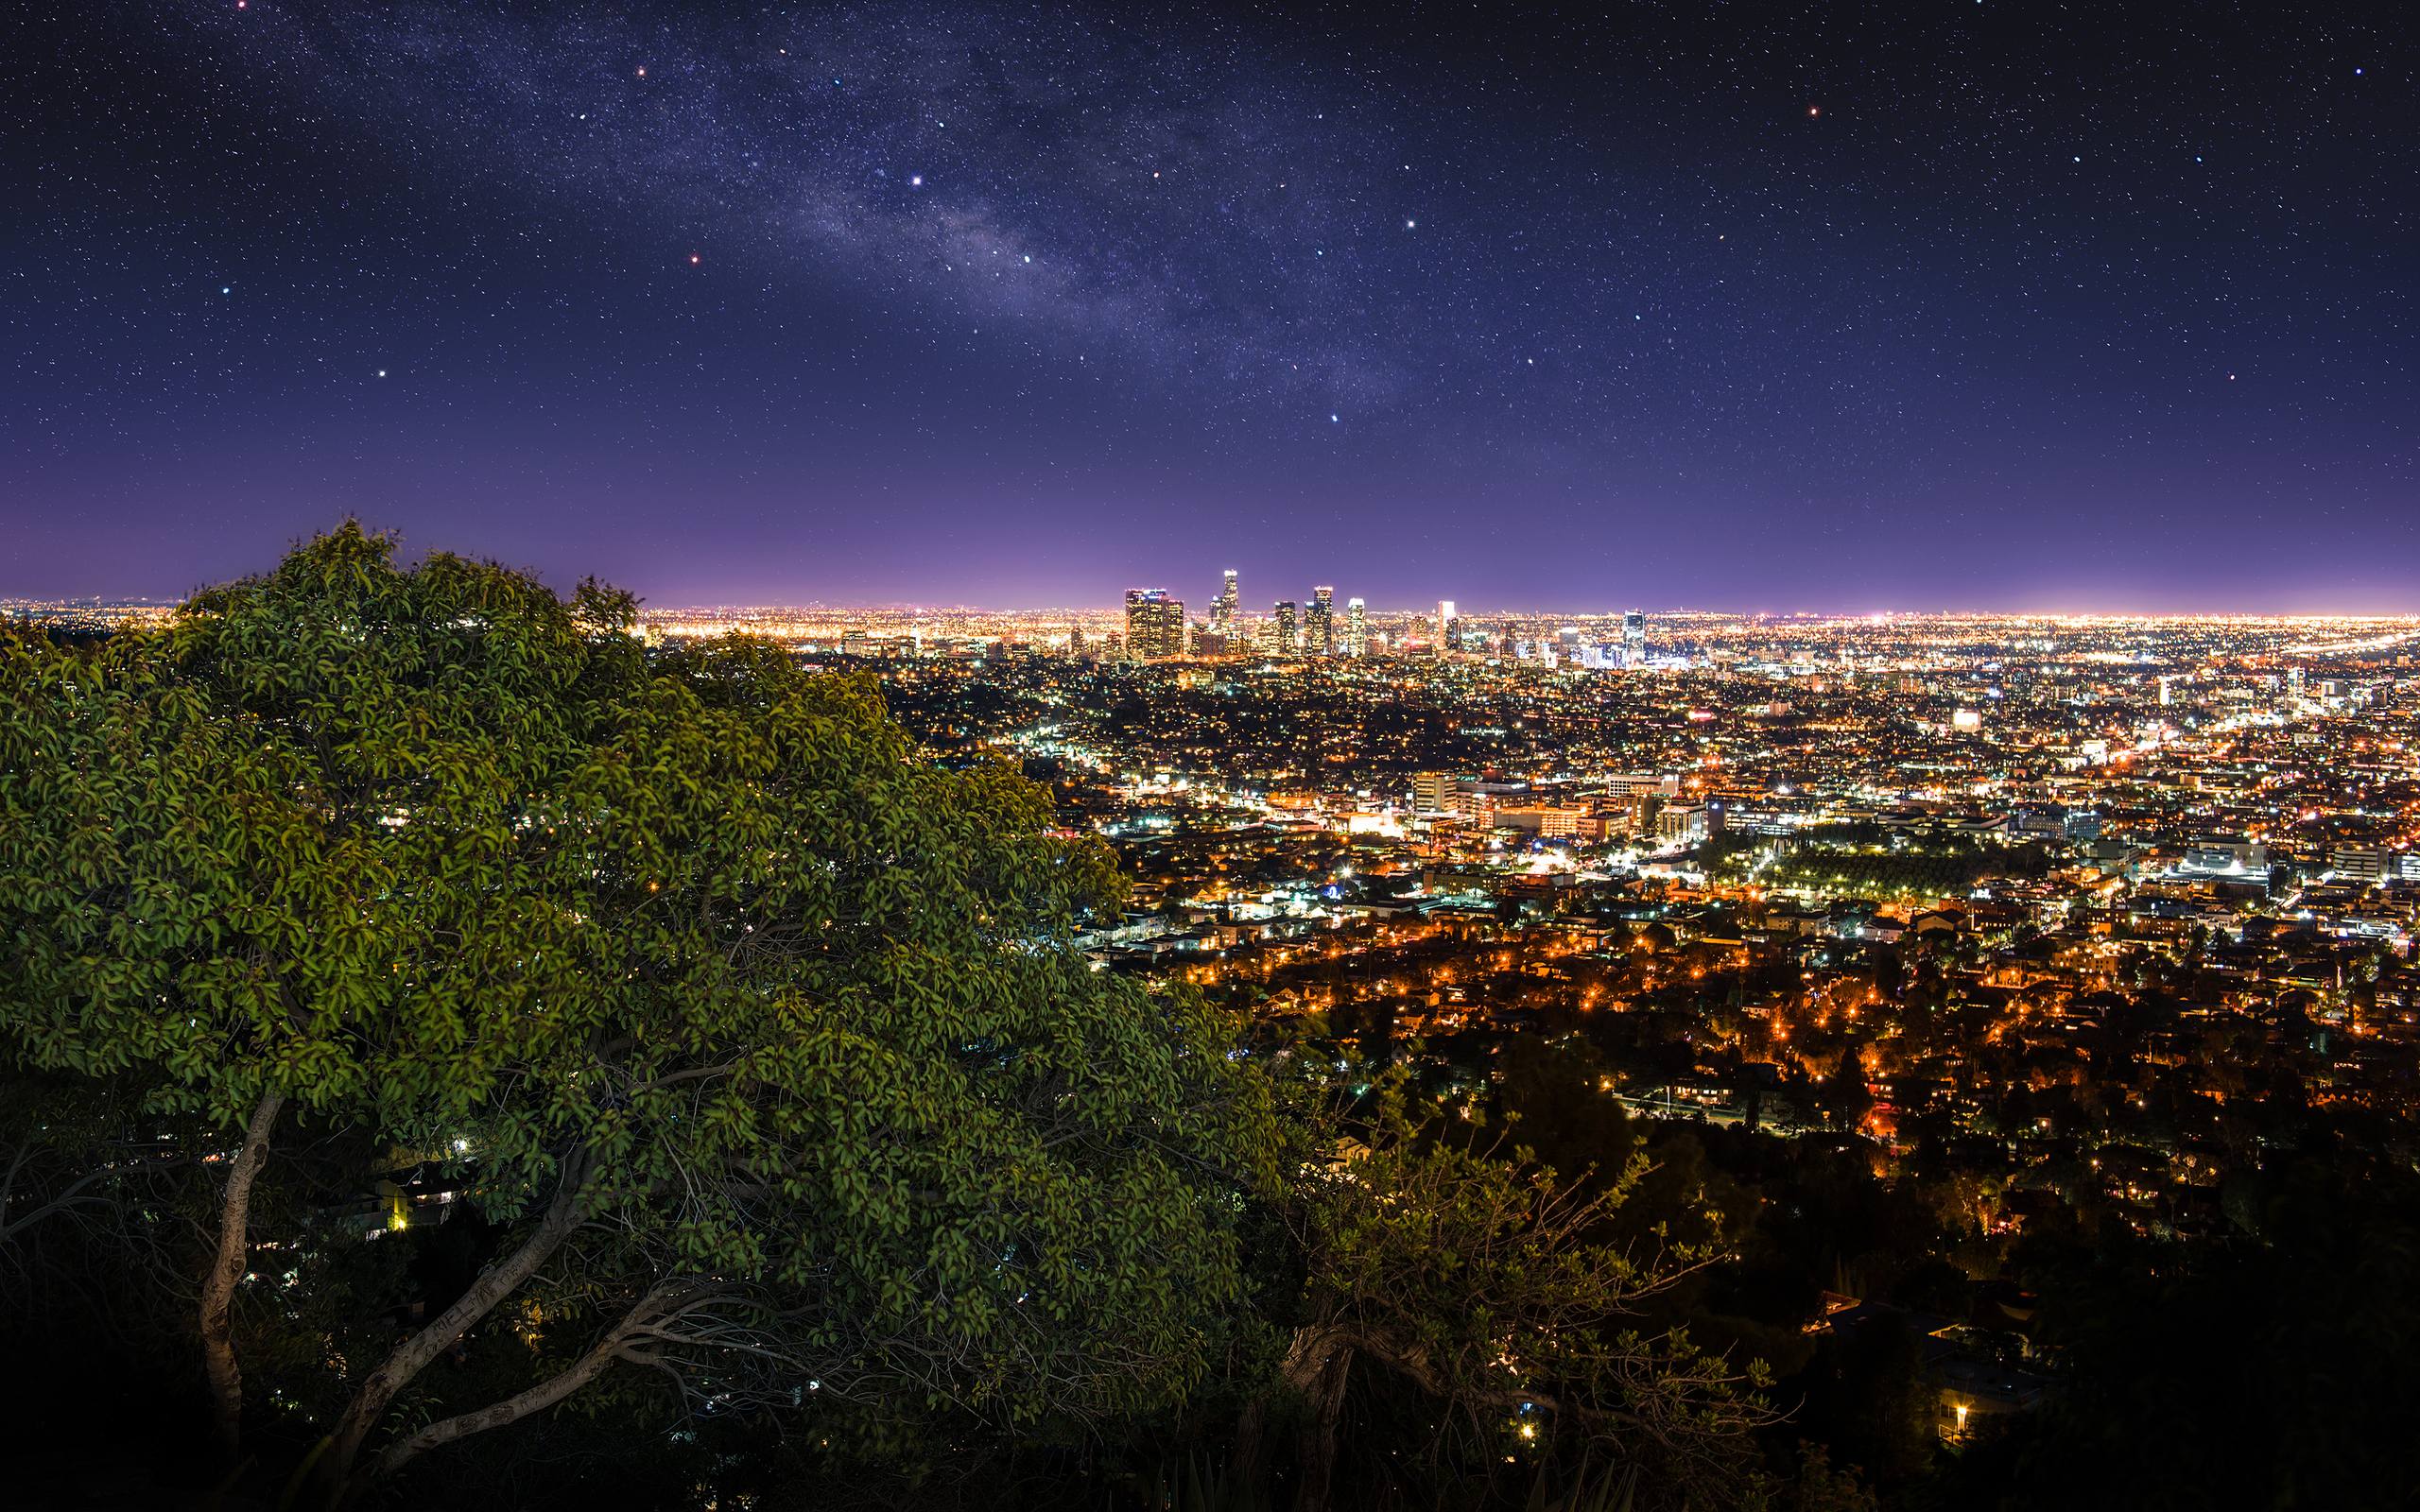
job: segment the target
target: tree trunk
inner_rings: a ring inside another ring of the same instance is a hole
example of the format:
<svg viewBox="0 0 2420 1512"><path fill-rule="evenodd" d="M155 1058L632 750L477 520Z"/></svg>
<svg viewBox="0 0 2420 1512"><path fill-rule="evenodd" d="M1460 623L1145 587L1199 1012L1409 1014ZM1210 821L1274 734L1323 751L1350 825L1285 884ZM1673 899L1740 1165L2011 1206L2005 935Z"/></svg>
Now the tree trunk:
<svg viewBox="0 0 2420 1512"><path fill-rule="evenodd" d="M284 1097L280 1092L265 1094L253 1110L222 1192L216 1250L203 1281L198 1323L213 1402L214 1435L226 1463L234 1463L241 1446L242 1380L232 1338L232 1303L249 1259L249 1204Z"/></svg>
<svg viewBox="0 0 2420 1512"><path fill-rule="evenodd" d="M1349 1344L1337 1343L1325 1355L1308 1393L1310 1410L1302 1426L1298 1454L1300 1478L1296 1501L1296 1512L1322 1512L1327 1505L1336 1455L1340 1420L1355 1350Z"/></svg>
<svg viewBox="0 0 2420 1512"><path fill-rule="evenodd" d="M388 1405L417 1375L522 1285L562 1246L581 1221L579 1207L592 1165L583 1152L576 1152L564 1160L557 1191L541 1224L520 1246L489 1267L457 1301L396 1349L366 1379L331 1436L331 1452L323 1464L332 1503L349 1493L364 1442Z"/></svg>
<svg viewBox="0 0 2420 1512"><path fill-rule="evenodd" d="M1324 1503L1334 1454L1335 1431L1352 1350L1350 1339L1335 1326L1307 1326L1295 1330L1277 1373L1285 1388L1303 1399L1307 1416L1297 1437L1300 1450L1298 1506L1315 1508ZM1256 1490L1261 1480L1268 1403L1265 1396L1250 1400L1239 1418L1231 1463L1238 1484Z"/></svg>

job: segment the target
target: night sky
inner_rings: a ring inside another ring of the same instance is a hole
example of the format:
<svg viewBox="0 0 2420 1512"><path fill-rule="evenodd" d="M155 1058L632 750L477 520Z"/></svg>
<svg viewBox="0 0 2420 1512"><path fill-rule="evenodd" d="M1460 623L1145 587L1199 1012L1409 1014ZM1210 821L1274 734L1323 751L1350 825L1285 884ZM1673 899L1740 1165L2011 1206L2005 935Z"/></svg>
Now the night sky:
<svg viewBox="0 0 2420 1512"><path fill-rule="evenodd" d="M102 2L10 8L0 126L9 213L0 219L0 593L166 594L267 564L285 542L345 516L569 580L594 571L660 602L1111 604L1130 583L1164 584L1205 609L1221 567L1240 568L1248 608L1326 582L1384 608L1450 595L1471 608L2420 610L2420 112L2402 8L2062 5L1253 8L536 6Z"/></svg>

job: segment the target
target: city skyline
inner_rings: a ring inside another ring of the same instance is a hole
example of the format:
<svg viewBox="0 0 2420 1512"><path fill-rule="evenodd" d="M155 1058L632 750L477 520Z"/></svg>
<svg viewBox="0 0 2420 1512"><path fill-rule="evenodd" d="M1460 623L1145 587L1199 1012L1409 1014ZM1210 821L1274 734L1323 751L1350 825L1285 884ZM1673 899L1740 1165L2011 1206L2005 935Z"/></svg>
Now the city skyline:
<svg viewBox="0 0 2420 1512"><path fill-rule="evenodd" d="M1659 618L1767 619L1844 623L1887 620L2011 622L2402 622L2420 619L2420 608L2370 610L2201 608L2146 609L2124 606L2095 608L2020 606L2003 608L1912 603L1846 608L1737 608L1719 605L1608 600L1598 605L1471 603L1458 610L1458 619L1617 620L1634 611ZM1141 583L1108 589L1089 601L1052 603L927 598L856 599L802 596L755 598L728 594L682 599L637 594L643 611L683 613L806 612L906 615L918 613L1115 617L1122 613L1119 597ZM0 612L75 608L172 610L184 604L191 593L90 592L47 593L0 589ZM1356 594L1370 615L1396 619L1433 615L1436 600L1386 601ZM1185 597L1173 579L1148 584L1185 603L1189 618L1201 619L1215 606L1215 595ZM1269 619L1270 606L1238 601L1238 622Z"/></svg>
<svg viewBox="0 0 2420 1512"><path fill-rule="evenodd" d="M1499 604L1464 601L1459 619L1619 619L1634 610L1652 617L1799 620L1851 623L1882 619L2116 622L2281 621L2398 622L2420 619L2420 607L2342 610L2318 608L2253 609L2223 606L2152 609L2123 605L2078 608L2023 604L2001 608L1911 602L1861 607L1738 608L1711 603L1662 603L1612 599L1592 606L1564 603ZM1144 586L1165 591L1184 603L1192 619L1215 607L1215 594L1187 597L1174 580L1108 586L1088 600L1063 602L925 598L752 597L731 594L679 598L637 594L642 610L667 612L813 611L819 613L1059 615L1116 616L1122 593ZM99 591L31 592L0 587L0 605L14 609L75 607L172 609L183 604L192 593ZM1433 615L1436 599L1390 600L1361 597L1369 615L1400 618ZM1270 608L1245 599L1236 607L1238 621L1268 619ZM193 592L214 584L196 581Z"/></svg>

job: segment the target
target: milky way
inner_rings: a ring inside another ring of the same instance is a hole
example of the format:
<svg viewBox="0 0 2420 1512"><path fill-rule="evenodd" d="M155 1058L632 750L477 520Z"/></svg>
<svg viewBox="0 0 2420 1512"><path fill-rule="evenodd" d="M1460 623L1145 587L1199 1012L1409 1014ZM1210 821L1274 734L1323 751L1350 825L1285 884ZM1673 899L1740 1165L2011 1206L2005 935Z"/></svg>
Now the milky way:
<svg viewBox="0 0 2420 1512"><path fill-rule="evenodd" d="M6 506L26 526L0 547L0 590L164 591L236 569L349 509L434 543L624 579L655 596L1104 601L1133 580L1197 593L1233 564L1271 598L1326 580L1382 603L1446 593L1477 605L2376 607L2416 604L2411 60L2357 12L2091 16L1984 5L1782 9L1716 21L1405 9L1358 16L908 6L715 12L703 9L225 4L95 9L26 40L10 236Z"/></svg>

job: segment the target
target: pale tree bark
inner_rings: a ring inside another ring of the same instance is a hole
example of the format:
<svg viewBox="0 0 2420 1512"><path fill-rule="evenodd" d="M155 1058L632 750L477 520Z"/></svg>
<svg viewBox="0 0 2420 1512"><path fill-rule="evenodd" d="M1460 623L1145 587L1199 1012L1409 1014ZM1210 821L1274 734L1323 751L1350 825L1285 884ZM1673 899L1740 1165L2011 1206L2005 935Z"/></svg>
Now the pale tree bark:
<svg viewBox="0 0 2420 1512"><path fill-rule="evenodd" d="M592 1165L584 1152L576 1152L563 1161L556 1193L540 1225L518 1246L483 1272L462 1297L397 1348L367 1377L332 1435L323 1467L332 1494L341 1496L352 1484L362 1447L388 1405L416 1376L518 1289L566 1242L582 1220L581 1202Z"/></svg>
<svg viewBox="0 0 2420 1512"><path fill-rule="evenodd" d="M487 1431L504 1427L554 1405L589 1383L618 1361L631 1357L634 1344L675 1294L669 1290L660 1290L644 1298L586 1353L558 1374L504 1400L431 1423L389 1446L378 1456L377 1473L389 1475L426 1452Z"/></svg>
<svg viewBox="0 0 2420 1512"><path fill-rule="evenodd" d="M249 1208L254 1183L267 1156L270 1136L285 1096L272 1091L262 1098L253 1110L222 1192L216 1250L205 1277L199 1304L199 1324L209 1387L213 1400L214 1435L224 1458L232 1464L241 1448L242 1378L233 1341L232 1309L233 1295L247 1268L249 1250Z"/></svg>

